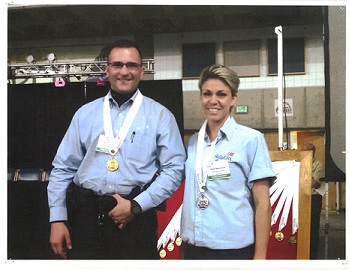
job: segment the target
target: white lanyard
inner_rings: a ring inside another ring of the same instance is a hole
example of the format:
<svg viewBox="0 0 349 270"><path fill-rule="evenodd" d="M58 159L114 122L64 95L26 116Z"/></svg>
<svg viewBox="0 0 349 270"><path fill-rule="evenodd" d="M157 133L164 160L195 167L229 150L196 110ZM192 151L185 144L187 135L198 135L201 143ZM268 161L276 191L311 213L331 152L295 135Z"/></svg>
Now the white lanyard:
<svg viewBox="0 0 349 270"><path fill-rule="evenodd" d="M217 140L217 138L212 142L205 159L204 164L203 162L203 158L204 138L207 124L207 120L205 120L199 132L196 153L196 176L199 187L201 193L203 193L205 189L207 180L206 166L207 164L211 159L212 155L214 151Z"/></svg>
<svg viewBox="0 0 349 270"><path fill-rule="evenodd" d="M105 96L104 101L104 107L103 116L105 136L106 136L109 142L109 152L113 157L117 153L120 148L137 113L139 109L143 99L143 95L138 91L137 95L129 111L126 116L122 125L116 137L114 138L112 127L112 123L110 109L109 101L108 96L109 98L109 93Z"/></svg>

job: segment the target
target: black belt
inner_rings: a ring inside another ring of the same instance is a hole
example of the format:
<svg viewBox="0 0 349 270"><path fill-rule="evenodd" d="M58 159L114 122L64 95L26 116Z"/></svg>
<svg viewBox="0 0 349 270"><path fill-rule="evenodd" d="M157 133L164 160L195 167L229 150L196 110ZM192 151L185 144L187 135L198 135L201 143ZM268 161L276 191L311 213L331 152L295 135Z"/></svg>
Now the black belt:
<svg viewBox="0 0 349 270"><path fill-rule="evenodd" d="M95 194L92 190L78 186L73 181L69 186L67 190L66 196L66 201L68 212L68 216L70 220L72 220L76 211L79 209L79 205L83 205L92 202L97 203L99 219L100 224L108 214L117 204L116 199L111 195L99 195ZM151 185L149 184L142 188L138 186L132 189L131 193L125 196L122 196L124 199L131 200L137 196L147 188ZM154 208L154 210L165 211L166 209L166 200L158 206Z"/></svg>
<svg viewBox="0 0 349 270"><path fill-rule="evenodd" d="M79 209L80 205L89 204L92 202L95 204L98 209L98 215L99 225L103 225L103 220L107 215L117 204L117 200L111 195L99 195L95 194L92 190L81 187L72 182L69 186L67 190L66 201L68 213L69 220L73 220L75 213Z"/></svg>

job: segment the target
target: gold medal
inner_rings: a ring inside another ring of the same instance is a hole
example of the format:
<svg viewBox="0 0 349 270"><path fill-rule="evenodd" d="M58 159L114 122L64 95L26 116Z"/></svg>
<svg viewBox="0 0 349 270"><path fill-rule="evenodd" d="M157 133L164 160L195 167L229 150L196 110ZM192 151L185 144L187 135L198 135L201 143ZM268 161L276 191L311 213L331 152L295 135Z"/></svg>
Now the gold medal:
<svg viewBox="0 0 349 270"><path fill-rule="evenodd" d="M290 236L290 237L288 241L291 245L295 245L297 242L297 240L295 236L294 235Z"/></svg>
<svg viewBox="0 0 349 270"><path fill-rule="evenodd" d="M181 246L182 242L182 238L178 236L175 241L175 242L177 246Z"/></svg>
<svg viewBox="0 0 349 270"><path fill-rule="evenodd" d="M166 252L163 248L159 253L160 257L162 258L166 257Z"/></svg>
<svg viewBox="0 0 349 270"><path fill-rule="evenodd" d="M174 250L174 245L172 242L168 244L167 248L170 252Z"/></svg>
<svg viewBox="0 0 349 270"><path fill-rule="evenodd" d="M284 238L284 234L280 231L279 231L275 233L275 239L278 241L282 241Z"/></svg>
<svg viewBox="0 0 349 270"><path fill-rule="evenodd" d="M117 170L119 166L119 164L117 160L113 157L107 161L107 167L109 171L113 171L112 172Z"/></svg>

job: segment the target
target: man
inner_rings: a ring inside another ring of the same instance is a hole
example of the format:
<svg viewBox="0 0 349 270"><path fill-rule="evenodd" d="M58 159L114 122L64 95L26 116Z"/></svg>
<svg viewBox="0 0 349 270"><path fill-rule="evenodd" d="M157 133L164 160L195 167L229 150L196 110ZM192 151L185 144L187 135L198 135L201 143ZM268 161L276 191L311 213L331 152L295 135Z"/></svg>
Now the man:
<svg viewBox="0 0 349 270"><path fill-rule="evenodd" d="M139 83L144 73L141 53L138 46L131 41L121 40L109 46L106 72L111 88L107 96L88 103L77 111L59 147L54 161L48 189L51 228L50 243L54 253L63 258L84 259L157 259L157 224L155 208L174 193L181 183L184 173L185 151L175 118L166 108L153 100L142 95L138 88Z"/></svg>
<svg viewBox="0 0 349 270"><path fill-rule="evenodd" d="M313 156L312 165L312 194L311 217L311 236L310 259L317 259L318 255L319 232L320 222L320 217L322 206L322 194L318 193L318 189L325 183L320 181L325 177L325 168L323 164L319 160L315 159L315 153L316 149L314 145L310 143L305 143L307 144L302 145L301 150L306 151L304 150L312 151L312 158Z"/></svg>

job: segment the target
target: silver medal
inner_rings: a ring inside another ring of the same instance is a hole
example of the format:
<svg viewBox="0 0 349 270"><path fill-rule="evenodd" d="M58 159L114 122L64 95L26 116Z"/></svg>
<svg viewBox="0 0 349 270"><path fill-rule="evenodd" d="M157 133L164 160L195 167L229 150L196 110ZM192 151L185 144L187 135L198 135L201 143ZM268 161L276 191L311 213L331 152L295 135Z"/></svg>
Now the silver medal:
<svg viewBox="0 0 349 270"><path fill-rule="evenodd" d="M208 207L209 203L209 201L207 197L205 197L202 193L199 198L198 198L196 202L197 206L201 209L206 209Z"/></svg>

